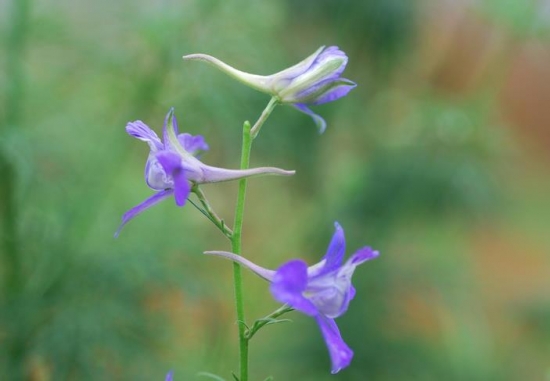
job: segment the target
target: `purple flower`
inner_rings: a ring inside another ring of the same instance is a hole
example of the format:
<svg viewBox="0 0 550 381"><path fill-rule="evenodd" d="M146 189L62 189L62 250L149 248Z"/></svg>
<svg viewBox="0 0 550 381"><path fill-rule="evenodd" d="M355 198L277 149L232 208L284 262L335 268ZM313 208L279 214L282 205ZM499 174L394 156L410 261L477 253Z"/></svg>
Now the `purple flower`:
<svg viewBox="0 0 550 381"><path fill-rule="evenodd" d="M128 134L147 143L151 149L145 167L145 179L148 186L158 192L130 210L123 215L122 222L115 234L116 238L126 223L147 209L173 195L177 206L184 206L191 191L192 184L201 184L234 180L252 176L272 174L279 175L292 175L295 171L287 171L277 168L265 167L242 170L233 170L209 166L201 162L196 156L199 152L208 150L208 146L203 137L199 135L193 136L186 133L179 134L177 121L171 108L164 121L163 134L163 142L156 133L141 121L127 123L126 130Z"/></svg>
<svg viewBox="0 0 550 381"><path fill-rule="evenodd" d="M349 365L353 356L353 352L343 340L334 319L340 316L346 312L350 302L355 296L355 289L351 283L351 279L356 267L366 261L377 257L379 253L368 247L361 248L344 263L345 245L344 231L339 224L335 223L335 232L330 243L326 254L320 262L310 267L302 260L292 260L284 264L275 271L269 270L256 265L242 257L232 253L215 251L205 253L222 256L237 262L247 267L261 277L271 282L270 290L276 300L289 305L295 309L315 319L319 326L329 351L332 365L332 374L336 373Z"/></svg>
<svg viewBox="0 0 550 381"><path fill-rule="evenodd" d="M346 95L357 85L350 80L340 77L347 64L348 58L345 53L335 46L326 47L322 46L314 54L297 64L280 72L267 76L255 75L238 70L211 56L204 54L193 54L182 57L187 60L201 60L209 63L236 79L255 89L271 95L277 99L280 103L293 105L297 109L313 118L321 133L325 130L326 126L324 119L309 109L307 105L318 105L336 100Z"/></svg>
<svg viewBox="0 0 550 381"><path fill-rule="evenodd" d="M173 381L173 371L170 371L166 376L165 381Z"/></svg>

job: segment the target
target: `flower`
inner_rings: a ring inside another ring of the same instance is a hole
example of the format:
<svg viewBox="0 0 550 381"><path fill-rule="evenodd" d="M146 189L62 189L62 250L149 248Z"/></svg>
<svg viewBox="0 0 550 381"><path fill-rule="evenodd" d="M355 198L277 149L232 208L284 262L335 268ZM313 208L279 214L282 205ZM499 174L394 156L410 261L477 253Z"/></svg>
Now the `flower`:
<svg viewBox="0 0 550 381"><path fill-rule="evenodd" d="M379 253L369 247L361 248L344 263L345 245L344 231L339 224L335 222L335 232L327 250L326 254L320 262L310 267L302 260L292 260L284 264L274 271L263 268L234 253L211 251L204 253L221 256L237 262L247 267L261 277L271 282L270 290L276 300L289 305L295 309L315 319L320 328L329 352L332 364L331 373L336 373L349 365L353 356L353 352L343 340L334 319L345 313L356 292L351 283L351 279L356 267L366 261L377 257Z"/></svg>
<svg viewBox="0 0 550 381"><path fill-rule="evenodd" d="M173 371L169 371L171 372L168 372L166 376L165 381L173 381Z"/></svg>
<svg viewBox="0 0 550 381"><path fill-rule="evenodd" d="M192 184L198 184L229 181L259 175L273 174L278 175L293 175L295 171L287 171L277 168L265 167L242 170L233 170L209 166L201 162L196 156L199 152L208 150L209 148L203 137L199 135L193 136L186 133L179 134L177 121L171 108L164 121L163 134L163 142L158 135L140 120L127 123L126 130L128 134L147 143L150 147L150 151L145 168L145 179L148 186L158 192L130 210L123 215L122 222L114 235L117 237L125 224L148 208L173 195L177 206L184 206L191 191Z"/></svg>
<svg viewBox="0 0 550 381"><path fill-rule="evenodd" d="M309 109L306 105L317 105L334 101L348 94L350 90L357 85L350 80L340 77L347 64L348 56L336 46L326 48L322 46L314 53L296 65L274 74L267 76L263 76L247 73L234 68L214 57L204 54L194 54L183 56L184 60L200 60L211 64L236 79L255 89L275 97L280 103L292 105L300 111L312 117L321 133L326 129L326 123L323 118Z"/></svg>

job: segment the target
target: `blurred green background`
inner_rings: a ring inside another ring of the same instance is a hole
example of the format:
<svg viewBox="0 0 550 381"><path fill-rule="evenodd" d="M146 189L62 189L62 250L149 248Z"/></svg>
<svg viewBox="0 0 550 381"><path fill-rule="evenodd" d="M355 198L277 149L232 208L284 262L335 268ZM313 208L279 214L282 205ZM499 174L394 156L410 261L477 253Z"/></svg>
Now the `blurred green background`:
<svg viewBox="0 0 550 381"><path fill-rule="evenodd" d="M125 123L139 118L159 132L167 110L174 105L182 131L204 134L212 149L202 157L208 165L238 167L242 121L257 119L269 97L244 87L208 66L180 60L183 54L207 52L251 73L270 74L296 63L323 45L338 45L351 57L345 75L359 84L345 99L315 108L329 122L327 132L319 137L311 119L287 107L277 108L254 144L252 166L268 165L298 170L293 178L259 178L250 182L244 234L244 256L272 269L290 258L301 257L314 264L324 253L337 219L347 231L348 255L365 244L380 249L382 256L358 269L354 280L358 293L347 314L338 320L343 336L356 353L351 367L331 376L327 351L314 320L293 312L293 323L267 327L252 340L251 378L259 381L272 374L276 380L550 380L550 2L546 0L415 1L397 0L177 1L173 0L67 1L1 0L0 5L0 380L162 380L169 369L175 369L175 380L194 380L202 370L229 378L238 363L230 262L202 256L202 250L228 250L226 241L193 207L176 208L171 200L162 203L130 223L116 240L112 237L124 212L152 194L142 179L148 147L125 134ZM248 319L262 317L276 308L265 283L247 272L245 280ZM237 183L205 186L206 193L223 218L231 221Z"/></svg>

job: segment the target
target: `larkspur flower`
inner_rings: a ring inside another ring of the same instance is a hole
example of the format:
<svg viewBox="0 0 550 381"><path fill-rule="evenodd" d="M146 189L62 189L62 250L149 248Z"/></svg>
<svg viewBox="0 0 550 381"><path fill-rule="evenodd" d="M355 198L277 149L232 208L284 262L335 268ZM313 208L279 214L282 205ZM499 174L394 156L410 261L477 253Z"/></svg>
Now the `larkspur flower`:
<svg viewBox="0 0 550 381"><path fill-rule="evenodd" d="M173 195L177 206L184 206L194 184L199 184L229 181L259 175L292 175L295 171L286 171L278 168L264 167L240 170L225 169L206 165L195 156L202 151L208 150L208 146L203 137L199 135L193 136L186 133L179 134L177 121L171 108L165 119L163 129L163 142L158 135L140 120L127 123L126 130L128 134L147 143L150 147L150 151L145 168L145 179L148 186L158 192L130 210L123 215L122 222L114 235L117 237L124 225L139 214L163 200Z"/></svg>
<svg viewBox="0 0 550 381"><path fill-rule="evenodd" d="M267 281L271 282L270 290L275 299L282 303L286 303L295 309L314 318L319 326L329 351L332 365L331 370L333 374L348 366L352 360L353 352L343 340L334 319L345 313L356 292L351 283L351 279L356 267L366 261L377 257L379 253L369 247L361 248L343 264L343 260L345 253L345 239L344 232L339 224L335 222L335 232L324 257L320 262L310 267L302 260L292 260L282 265L275 271L266 269L257 265L238 255L232 253L219 251L209 251L205 253L224 257L239 263L248 268Z"/></svg>
<svg viewBox="0 0 550 381"><path fill-rule="evenodd" d="M208 62L232 77L257 90L271 95L276 98L279 103L292 105L300 111L312 117L321 133L326 129L326 121L306 106L311 105L318 105L334 101L348 94L357 84L348 79L340 77L347 64L348 56L336 46L326 48L322 46L313 54L296 65L274 74L266 76L252 74L236 69L214 57L204 54L193 54L184 56L184 60L199 60Z"/></svg>

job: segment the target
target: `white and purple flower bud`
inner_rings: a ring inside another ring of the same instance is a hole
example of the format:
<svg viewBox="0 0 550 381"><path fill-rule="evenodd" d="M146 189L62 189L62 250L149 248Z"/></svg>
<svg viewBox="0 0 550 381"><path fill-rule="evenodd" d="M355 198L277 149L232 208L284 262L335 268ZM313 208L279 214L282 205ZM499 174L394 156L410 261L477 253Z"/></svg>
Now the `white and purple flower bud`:
<svg viewBox="0 0 550 381"><path fill-rule="evenodd" d="M348 58L345 53L335 46L327 47L321 47L313 54L297 64L280 72L267 76L263 76L247 73L230 66L216 58L205 54L194 54L183 56L184 60L199 60L211 64L232 77L255 89L275 97L279 103L293 105L300 111L309 115L313 118L322 133L326 127L326 122L319 116L310 110L306 105L318 105L336 100L348 94L356 85L353 81L340 77L347 64Z"/></svg>

